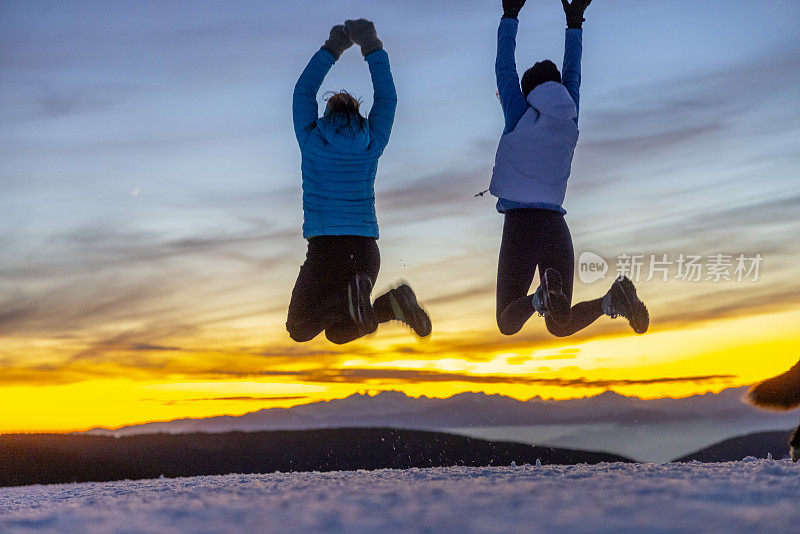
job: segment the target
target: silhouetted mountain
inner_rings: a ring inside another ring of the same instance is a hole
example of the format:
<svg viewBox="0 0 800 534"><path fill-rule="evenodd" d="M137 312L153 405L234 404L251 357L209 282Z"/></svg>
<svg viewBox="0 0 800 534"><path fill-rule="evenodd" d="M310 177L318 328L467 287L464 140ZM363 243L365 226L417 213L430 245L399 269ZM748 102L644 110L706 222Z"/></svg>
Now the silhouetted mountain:
<svg viewBox="0 0 800 534"><path fill-rule="evenodd" d="M495 442L442 433L381 428L342 428L301 431L243 432L178 434L154 434L118 437L65 434L0 434L0 486L150 478L242 473L263 473L279 471L317 471L452 466L479 466L535 463L538 458L544 464L566 464L632 461L617 455L504 442Z"/></svg>
<svg viewBox="0 0 800 534"><path fill-rule="evenodd" d="M770 453L777 459L788 457L789 451L788 441L792 433L791 429L786 431L773 431L753 433L728 439L674 460L678 462L689 462L695 460L703 462L715 462L738 461L748 456L759 458L766 458Z"/></svg>
<svg viewBox="0 0 800 534"><path fill-rule="evenodd" d="M89 434L122 435L157 433L213 432L326 428L335 427L386 427L421 429L435 429L467 427L554 424L605 423L631 424L703 420L707 418L717 421L769 421L778 428L792 424L797 416L760 410L742 401L748 387L742 387L680 399L661 399L645 400L609 392L593 397L560 401L546 401L538 397L522 401L500 395L487 395L483 393L463 393L444 399L423 397L413 398L397 391L385 391L373 396L357 394L344 398L284 408L265 409L240 416L224 416L199 419L183 419L129 426L113 430L99 428L90 430Z"/></svg>

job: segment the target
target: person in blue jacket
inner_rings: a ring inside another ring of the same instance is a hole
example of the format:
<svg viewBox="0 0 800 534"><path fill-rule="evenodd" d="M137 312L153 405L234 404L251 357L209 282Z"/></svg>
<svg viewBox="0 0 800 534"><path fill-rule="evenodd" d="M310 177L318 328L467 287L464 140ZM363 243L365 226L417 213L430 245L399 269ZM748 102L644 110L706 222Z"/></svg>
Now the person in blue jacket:
<svg viewBox="0 0 800 534"><path fill-rule="evenodd" d="M293 96L293 117L295 133L301 150L304 223L302 236L308 240L307 254L293 290L287 318L286 327L292 339L299 342L310 341L323 331L331 342L343 344L375 331L379 323L395 320L405 323L421 338L431 333L430 319L407 284L401 284L371 302L371 291L380 267L380 257L377 242L379 235L375 207L374 183L379 159L387 145L395 116L397 96L388 58L372 22L361 19L348 21L331 29L329 38L311 59L296 83ZM360 102L343 90L329 96L323 117L318 116L317 94L326 75L344 51L357 43L369 67L374 89L374 102L367 119L360 114Z"/></svg>
<svg viewBox="0 0 800 534"><path fill-rule="evenodd" d="M591 324L603 315L625 317L635 332L644 333L649 327L649 313L637 295L633 283L625 277L618 278L604 297L571 306L574 263L573 245L562 205L578 138L579 89L581 77L582 33L583 14L592 0L562 0L567 22L563 75L550 59L538 62L525 72L520 83L515 62L516 36L519 22L517 17L526 0L502 0L504 13L499 26L496 65L497 88L505 119L505 128L498 147L490 188L491 194L497 198L497 210L505 216L497 279L497 323L502 334L511 335L518 333L534 312L544 316L548 330L555 336L569 336ZM538 266L541 284L532 295L527 295Z"/></svg>

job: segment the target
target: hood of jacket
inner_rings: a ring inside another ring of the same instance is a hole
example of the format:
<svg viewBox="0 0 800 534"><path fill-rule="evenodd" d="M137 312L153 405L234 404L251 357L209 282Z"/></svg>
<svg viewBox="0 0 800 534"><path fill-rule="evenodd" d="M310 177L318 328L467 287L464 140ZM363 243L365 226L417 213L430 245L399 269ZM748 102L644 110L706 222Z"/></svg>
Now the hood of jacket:
<svg viewBox="0 0 800 534"><path fill-rule="evenodd" d="M577 109L575 103L565 87L561 84L553 81L549 81L535 87L529 94L527 98L528 103L540 113L540 114L563 120L571 120L577 117Z"/></svg>
<svg viewBox="0 0 800 534"><path fill-rule="evenodd" d="M370 142L370 137L367 119L360 123L357 118L353 118L348 122L347 118L340 115L333 116L324 116L317 121L317 127L325 141L336 149L349 152L366 150L369 146Z"/></svg>

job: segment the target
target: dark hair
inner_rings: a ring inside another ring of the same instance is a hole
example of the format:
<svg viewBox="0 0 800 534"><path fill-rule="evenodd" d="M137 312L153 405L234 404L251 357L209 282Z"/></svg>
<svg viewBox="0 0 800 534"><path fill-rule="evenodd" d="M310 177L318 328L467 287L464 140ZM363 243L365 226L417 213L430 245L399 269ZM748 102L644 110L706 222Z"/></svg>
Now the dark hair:
<svg viewBox="0 0 800 534"><path fill-rule="evenodd" d="M553 81L558 83L562 82L561 74L555 64L549 60L546 60L536 63L524 73L521 83L521 88L526 98L534 88L541 84L549 81Z"/></svg>
<svg viewBox="0 0 800 534"><path fill-rule="evenodd" d="M359 127L363 126L365 119L360 112L360 107L361 101L353 96L345 90L327 92L322 98L327 102L325 116L331 118L338 116L345 118L346 122L343 127L349 126L353 118L358 119Z"/></svg>

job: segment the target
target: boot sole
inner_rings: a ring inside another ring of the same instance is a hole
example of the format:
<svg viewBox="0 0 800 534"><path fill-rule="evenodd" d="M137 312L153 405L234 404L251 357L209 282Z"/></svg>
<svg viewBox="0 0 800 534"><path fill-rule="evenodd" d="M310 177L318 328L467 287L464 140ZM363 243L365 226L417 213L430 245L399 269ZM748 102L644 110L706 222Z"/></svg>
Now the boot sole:
<svg viewBox="0 0 800 534"><path fill-rule="evenodd" d="M637 296L635 287L627 277L618 279L613 283L619 291L629 313L628 321L636 334L643 334L649 329L649 313L646 306Z"/></svg>
<svg viewBox="0 0 800 534"><path fill-rule="evenodd" d="M395 297L402 310L407 322L414 332L420 337L426 337L430 335L432 330L432 325L428 314L419 305L413 290L409 286L404 284L395 289Z"/></svg>

